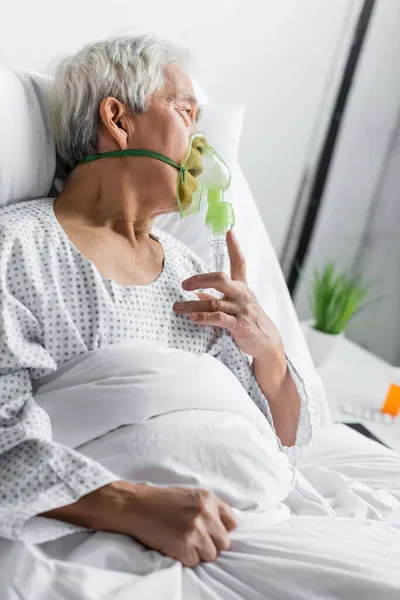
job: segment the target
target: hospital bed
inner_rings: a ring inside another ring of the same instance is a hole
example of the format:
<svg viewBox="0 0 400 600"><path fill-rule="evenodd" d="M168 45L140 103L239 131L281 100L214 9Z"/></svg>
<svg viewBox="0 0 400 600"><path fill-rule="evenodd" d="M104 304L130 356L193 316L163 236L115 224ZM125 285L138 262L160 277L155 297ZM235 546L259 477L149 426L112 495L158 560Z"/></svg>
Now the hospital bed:
<svg viewBox="0 0 400 600"><path fill-rule="evenodd" d="M314 367L276 256L233 147L239 148L238 126L244 111L230 107L226 108L213 106L200 86L194 83L199 102L210 109L205 111L205 124L212 140L221 148L226 148L224 155L231 167L233 176L231 196L236 212L236 233L247 260L249 283L263 307L279 328L284 341L286 352L301 373L318 391L321 429L316 433L312 446L298 464L299 471L312 480L313 486L321 486L328 472L335 471L344 487L351 488L350 480L356 480L375 489L382 487L400 495L400 456L339 424L332 424L322 384ZM26 199L37 198L57 193L65 175L62 164L56 160L56 153L50 127L46 92L47 80L41 74L12 71L0 65L0 207ZM0 600L60 598L68 600L112 597L124 599L132 596L124 594L130 578L121 572L94 570L77 564L74 569L46 558L34 547L28 548L17 542L0 541ZM202 214L181 222L176 214L159 218L157 225L181 239L206 261L210 258ZM134 598L168 598L162 594L164 572L155 571L153 580L146 589L136 577ZM353 509L343 505L343 514L350 514ZM228 597L238 599L246 596L233 595ZM353 515L358 515L356 501ZM358 498L356 489L351 498Z"/></svg>

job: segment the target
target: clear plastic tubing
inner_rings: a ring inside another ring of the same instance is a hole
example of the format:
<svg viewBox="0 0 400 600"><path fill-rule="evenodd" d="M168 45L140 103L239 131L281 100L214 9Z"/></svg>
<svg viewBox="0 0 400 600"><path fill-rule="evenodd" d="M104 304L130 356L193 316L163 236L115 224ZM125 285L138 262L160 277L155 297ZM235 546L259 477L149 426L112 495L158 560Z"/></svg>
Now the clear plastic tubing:
<svg viewBox="0 0 400 600"><path fill-rule="evenodd" d="M226 236L223 234L211 234L209 240L210 245L213 258L213 266L215 272L225 272L227 255Z"/></svg>

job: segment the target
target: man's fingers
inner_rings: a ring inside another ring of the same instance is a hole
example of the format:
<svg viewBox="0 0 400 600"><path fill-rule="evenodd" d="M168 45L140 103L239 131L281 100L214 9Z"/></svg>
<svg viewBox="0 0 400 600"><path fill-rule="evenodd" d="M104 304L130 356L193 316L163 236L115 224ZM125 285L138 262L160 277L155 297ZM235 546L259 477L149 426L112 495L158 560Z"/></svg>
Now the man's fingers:
<svg viewBox="0 0 400 600"><path fill-rule="evenodd" d="M198 554L201 560L207 562L213 561L216 559L218 550L212 538L209 533L203 535L197 549Z"/></svg>
<svg viewBox="0 0 400 600"><path fill-rule="evenodd" d="M228 296L234 295L237 291L237 287L231 279L224 273L212 272L196 275L195 275L182 282L182 288L187 291L193 291L201 289L210 289L212 288Z"/></svg>
<svg viewBox="0 0 400 600"><path fill-rule="evenodd" d="M230 262L230 268L231 276L232 280L237 281L246 282L246 262L243 254L241 250L238 242L233 232L233 230L229 230L226 236L227 246Z"/></svg>
<svg viewBox="0 0 400 600"><path fill-rule="evenodd" d="M227 528L222 521L220 514L218 514L216 519L209 523L209 534L214 544L217 551L223 551L228 549L230 545L230 541Z"/></svg>
<svg viewBox="0 0 400 600"><path fill-rule="evenodd" d="M227 531L231 531L237 527L238 523L237 518L231 507L224 502L222 500L219 506L219 510L220 518L225 527Z"/></svg>
<svg viewBox="0 0 400 600"><path fill-rule="evenodd" d="M196 294L200 301L201 300L212 300L218 297L214 294L202 292L197 292Z"/></svg>
<svg viewBox="0 0 400 600"><path fill-rule="evenodd" d="M237 321L235 316L231 315L221 312L210 313L206 312L202 313L193 313L189 314L190 319L196 323L202 325L208 325L216 327L220 327L226 329L231 332L233 331L236 325Z"/></svg>
<svg viewBox="0 0 400 600"><path fill-rule="evenodd" d="M212 296L211 298L197 301L189 301L176 303L174 306L175 311L179 314L204 313L205 312L209 313L222 312L231 315L237 315L240 311L240 307L231 301L226 301Z"/></svg>
<svg viewBox="0 0 400 600"><path fill-rule="evenodd" d="M193 568L197 566L201 561L198 550L195 548L190 548L189 550L185 550L184 552L184 556L177 559L182 562L182 564L186 567Z"/></svg>

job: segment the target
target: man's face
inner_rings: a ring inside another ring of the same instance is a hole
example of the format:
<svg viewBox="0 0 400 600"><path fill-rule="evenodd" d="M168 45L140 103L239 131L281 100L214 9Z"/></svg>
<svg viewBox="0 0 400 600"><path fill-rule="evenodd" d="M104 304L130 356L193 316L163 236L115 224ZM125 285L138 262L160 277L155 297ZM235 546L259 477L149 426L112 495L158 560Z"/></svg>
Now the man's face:
<svg viewBox="0 0 400 600"><path fill-rule="evenodd" d="M161 154L171 159L180 165L186 157L189 148L191 135L197 131L197 122L199 111L191 80L178 65L169 65L165 73L165 84L161 90L152 96L146 111L139 115L133 115L131 110L112 98L104 99L102 116L105 127L100 130L104 133L107 129L108 140L110 132L121 148L150 150ZM159 213L177 211L176 188L179 174L177 169L153 158L145 157L128 158L125 163L128 172L134 179L139 170L141 177L141 181L146 190L152 189L160 204ZM107 142L102 142L103 138L102 132L99 137L99 152L110 150ZM198 186L192 176L188 182L194 189Z"/></svg>
<svg viewBox="0 0 400 600"><path fill-rule="evenodd" d="M177 65L170 65L166 70L166 83L162 90L153 96L146 112L134 118L134 127L128 147L150 149L169 157L179 164L181 164L188 150L190 137L197 129L197 122L199 115L199 111L191 80Z"/></svg>
<svg viewBox="0 0 400 600"><path fill-rule="evenodd" d="M182 164L187 154L189 148L191 135L197 131L197 121L200 113L191 80L177 65L170 65L166 70L166 83L162 90L154 94L145 113L132 117L131 125L128 138L128 149L144 149L157 152L172 159L178 164ZM162 203L161 212L177 211L176 190L178 171L169 165L151 158L142 159L140 169L146 169L153 183L158 182L160 189L160 199ZM198 186L193 178L188 176L187 187L187 194Z"/></svg>

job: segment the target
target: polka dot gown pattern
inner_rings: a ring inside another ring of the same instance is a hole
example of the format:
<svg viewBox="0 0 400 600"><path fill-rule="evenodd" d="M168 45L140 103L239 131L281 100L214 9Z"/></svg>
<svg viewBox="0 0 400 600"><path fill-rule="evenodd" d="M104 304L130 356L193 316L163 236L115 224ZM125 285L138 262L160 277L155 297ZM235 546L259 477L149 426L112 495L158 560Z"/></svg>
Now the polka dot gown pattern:
<svg viewBox="0 0 400 600"><path fill-rule="evenodd" d="M153 230L164 247L165 258L162 272L154 282L145 286L120 286L110 279L102 277L94 265L76 249L56 219L53 208L53 199L46 198L22 203L1 209L0 218L0 536L17 539L28 522L38 514L74 502L81 496L118 479L99 464L75 451L52 440L51 425L47 415L34 401L35 382L75 356L107 345L134 339L151 340L162 346L198 353L206 352L220 360L234 373L273 427L269 406L253 375L251 365L225 330L196 325L186 316L174 314L173 303L179 300L197 299L194 293L182 291L181 281L194 274L208 271L207 266L186 246L163 231ZM314 395L290 364L291 371L302 398L302 409L296 447L284 450L295 455L300 447L308 443L317 421L317 403ZM65 523L65 531L72 527Z"/></svg>

